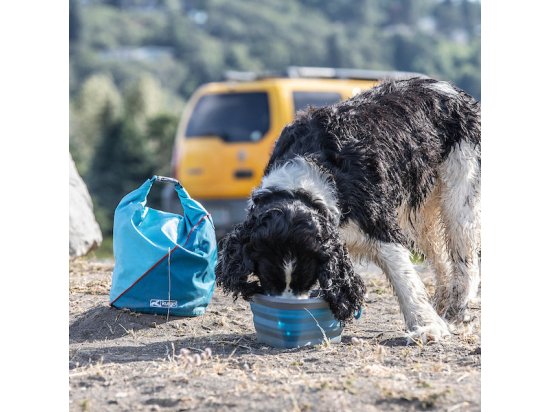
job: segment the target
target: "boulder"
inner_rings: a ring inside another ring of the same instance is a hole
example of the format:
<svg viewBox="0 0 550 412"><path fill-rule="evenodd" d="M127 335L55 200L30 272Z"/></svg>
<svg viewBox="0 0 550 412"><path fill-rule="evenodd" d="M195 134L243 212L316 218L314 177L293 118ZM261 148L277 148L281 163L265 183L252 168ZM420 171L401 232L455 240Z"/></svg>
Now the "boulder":
<svg viewBox="0 0 550 412"><path fill-rule="evenodd" d="M80 176L71 155L69 155L70 170L69 181L69 195L70 199L69 210L69 257L73 258L85 255L100 245L102 241L102 236L100 228L94 216L92 201L86 185Z"/></svg>

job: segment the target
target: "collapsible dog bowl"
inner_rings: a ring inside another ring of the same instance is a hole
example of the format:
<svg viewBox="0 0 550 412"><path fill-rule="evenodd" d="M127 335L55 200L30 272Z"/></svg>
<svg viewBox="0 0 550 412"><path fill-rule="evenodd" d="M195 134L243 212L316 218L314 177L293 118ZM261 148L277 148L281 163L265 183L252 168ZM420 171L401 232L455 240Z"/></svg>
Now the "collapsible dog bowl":
<svg viewBox="0 0 550 412"><path fill-rule="evenodd" d="M326 341L340 343L343 329L341 322L335 319L326 301L319 297L318 294L306 299L296 299L262 295L258 294L254 295L250 304L253 315L253 320L258 341L279 348L293 348L320 344Z"/></svg>

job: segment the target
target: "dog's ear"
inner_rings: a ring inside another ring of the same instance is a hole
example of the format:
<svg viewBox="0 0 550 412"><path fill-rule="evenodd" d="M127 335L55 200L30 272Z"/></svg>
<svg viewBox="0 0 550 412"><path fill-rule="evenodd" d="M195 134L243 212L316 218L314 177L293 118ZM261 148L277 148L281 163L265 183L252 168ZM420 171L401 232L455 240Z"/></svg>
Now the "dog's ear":
<svg viewBox="0 0 550 412"><path fill-rule="evenodd" d="M347 250L334 230L324 245L323 256L323 260L318 275L319 284L322 290L331 310L336 318L343 321L350 319L361 307L363 303L366 290L365 286L361 278L354 271Z"/></svg>
<svg viewBox="0 0 550 412"><path fill-rule="evenodd" d="M264 188L260 188L253 191L249 200L248 201L248 206L249 210L253 210L257 205L266 199L270 197L269 196L273 194L273 190Z"/></svg>
<svg viewBox="0 0 550 412"><path fill-rule="evenodd" d="M223 287L223 291L227 293L231 292L236 300L240 292L243 298L247 300L256 293L262 293L262 289L258 280L249 280L254 270L253 264L246 249L250 241L251 228L252 226L248 220L243 223L236 225L234 229L221 240L219 250L218 260L215 271L217 285Z"/></svg>

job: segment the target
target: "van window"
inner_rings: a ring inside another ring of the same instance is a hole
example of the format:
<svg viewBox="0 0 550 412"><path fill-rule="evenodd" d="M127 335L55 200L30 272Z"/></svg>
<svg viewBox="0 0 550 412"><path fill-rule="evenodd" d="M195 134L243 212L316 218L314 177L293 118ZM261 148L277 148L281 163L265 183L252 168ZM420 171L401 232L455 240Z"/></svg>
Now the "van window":
<svg viewBox="0 0 550 412"><path fill-rule="evenodd" d="M334 92L309 92L297 91L293 92L294 108L296 112L307 109L307 106L320 107L336 103L341 100L341 94Z"/></svg>
<svg viewBox="0 0 550 412"><path fill-rule="evenodd" d="M249 93L228 93L203 95L198 101L191 115L185 135L190 138L211 135L217 136L228 142L258 141L263 138L270 127L268 96L266 92L251 92Z"/></svg>

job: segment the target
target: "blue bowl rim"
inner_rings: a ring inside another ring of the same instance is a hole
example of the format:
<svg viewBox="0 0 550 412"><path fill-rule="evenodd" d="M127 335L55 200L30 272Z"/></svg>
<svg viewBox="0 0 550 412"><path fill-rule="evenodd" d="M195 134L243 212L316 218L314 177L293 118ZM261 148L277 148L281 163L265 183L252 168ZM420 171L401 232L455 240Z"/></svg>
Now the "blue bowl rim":
<svg viewBox="0 0 550 412"><path fill-rule="evenodd" d="M272 296L261 294L256 294L252 296L252 302L256 304L282 310L292 310L315 309L330 309L327 301L321 297L315 296L303 299L299 299L277 296ZM312 294L318 294L320 291L313 291Z"/></svg>

